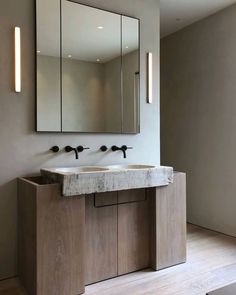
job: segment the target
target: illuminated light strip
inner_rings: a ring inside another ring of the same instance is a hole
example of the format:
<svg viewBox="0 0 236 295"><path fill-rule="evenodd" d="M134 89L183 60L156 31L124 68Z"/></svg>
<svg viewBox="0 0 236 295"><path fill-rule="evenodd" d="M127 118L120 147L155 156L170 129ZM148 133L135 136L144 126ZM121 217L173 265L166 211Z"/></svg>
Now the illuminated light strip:
<svg viewBox="0 0 236 295"><path fill-rule="evenodd" d="M152 103L153 99L153 59L152 54L150 51L147 55L148 71L147 76L148 74L147 80L148 78L147 85L148 83L147 88L147 101L150 105Z"/></svg>
<svg viewBox="0 0 236 295"><path fill-rule="evenodd" d="M15 27L15 92L19 93L20 91L21 93L21 32L19 27Z"/></svg>

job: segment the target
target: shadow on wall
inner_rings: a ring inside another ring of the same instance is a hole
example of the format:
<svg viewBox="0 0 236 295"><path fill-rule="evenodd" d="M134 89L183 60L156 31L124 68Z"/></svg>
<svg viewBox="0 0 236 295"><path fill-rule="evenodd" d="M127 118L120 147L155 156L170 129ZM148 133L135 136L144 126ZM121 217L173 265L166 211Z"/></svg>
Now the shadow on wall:
<svg viewBox="0 0 236 295"><path fill-rule="evenodd" d="M17 274L17 229L17 179L12 180L12 181L5 183L0 186L0 224L8 226L6 227L2 226L1 234L0 253L1 260L0 267L0 272L1 276L0 279L3 278L10 277ZM14 273L11 271L14 270ZM8 242L11 241L11 243Z"/></svg>

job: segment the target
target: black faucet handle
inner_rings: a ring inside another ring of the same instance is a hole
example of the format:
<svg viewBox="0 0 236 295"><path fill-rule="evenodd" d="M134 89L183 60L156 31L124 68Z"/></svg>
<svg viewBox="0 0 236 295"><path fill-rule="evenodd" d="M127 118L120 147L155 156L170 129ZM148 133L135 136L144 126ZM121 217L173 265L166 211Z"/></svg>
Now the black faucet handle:
<svg viewBox="0 0 236 295"><path fill-rule="evenodd" d="M133 149L133 147L129 147L125 145L124 144L121 148L126 151L128 149Z"/></svg>
<svg viewBox="0 0 236 295"><path fill-rule="evenodd" d="M108 150L107 146L104 145L100 147L100 149L102 152L106 152Z"/></svg>
<svg viewBox="0 0 236 295"><path fill-rule="evenodd" d="M66 146L65 148L65 152L70 152L74 150L75 149L70 146Z"/></svg>
<svg viewBox="0 0 236 295"><path fill-rule="evenodd" d="M50 150L55 153L59 152L59 150L60 150L58 146L53 146L53 148L52 146Z"/></svg>
<svg viewBox="0 0 236 295"><path fill-rule="evenodd" d="M120 149L115 145L114 144L111 148L112 151L116 151Z"/></svg>
<svg viewBox="0 0 236 295"><path fill-rule="evenodd" d="M79 153L84 151L85 150L91 149L88 147L84 147L80 145L80 146L77 147L77 150Z"/></svg>

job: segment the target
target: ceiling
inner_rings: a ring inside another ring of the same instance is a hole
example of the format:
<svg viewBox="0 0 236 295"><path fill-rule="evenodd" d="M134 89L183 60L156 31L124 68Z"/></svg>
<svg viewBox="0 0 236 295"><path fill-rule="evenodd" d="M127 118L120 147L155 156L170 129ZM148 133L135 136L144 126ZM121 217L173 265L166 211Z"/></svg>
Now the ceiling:
<svg viewBox="0 0 236 295"><path fill-rule="evenodd" d="M228 6L236 2L236 0L160 0L161 24L161 37L164 37L181 29L197 21L215 13L216 12L223 9Z"/></svg>

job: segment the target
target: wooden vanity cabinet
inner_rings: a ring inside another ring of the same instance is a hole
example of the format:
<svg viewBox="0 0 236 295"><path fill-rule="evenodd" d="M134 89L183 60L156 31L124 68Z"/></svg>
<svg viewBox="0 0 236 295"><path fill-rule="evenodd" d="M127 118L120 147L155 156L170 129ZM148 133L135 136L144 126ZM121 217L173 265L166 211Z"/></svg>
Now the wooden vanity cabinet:
<svg viewBox="0 0 236 295"><path fill-rule="evenodd" d="M182 263L186 262L186 174L175 171L174 178L174 183L167 186L145 189L139 189L97 194L94 197L94 202L86 200L86 204L94 205L94 207L87 212L95 212L96 219L92 220L88 214L89 224L96 223L97 233L95 236L94 231L86 229L88 238L93 231L93 242L98 248L90 253L90 258L96 265L95 269L91 272L88 266L88 271L90 279L89 283L146 268L151 267L155 270L158 270ZM106 266L108 262L108 256L112 262L113 268ZM105 222L110 222L109 229ZM103 246L101 245L102 237L104 238L103 242ZM91 238L85 241L91 243ZM115 275L115 268L117 268L117 272ZM104 274L104 267L107 271ZM95 270L100 269L99 273ZM92 274L96 271L96 275Z"/></svg>
<svg viewBox="0 0 236 295"><path fill-rule="evenodd" d="M19 234L18 252L19 276L22 283L30 295L75 295L82 294L85 290L85 285L89 284L138 270L150 267L157 270L185 262L186 258L186 181L184 173L174 173L174 183L162 187L121 191L69 197L62 197L60 184L44 184L41 177L25 178L18 179L18 202Z"/></svg>

